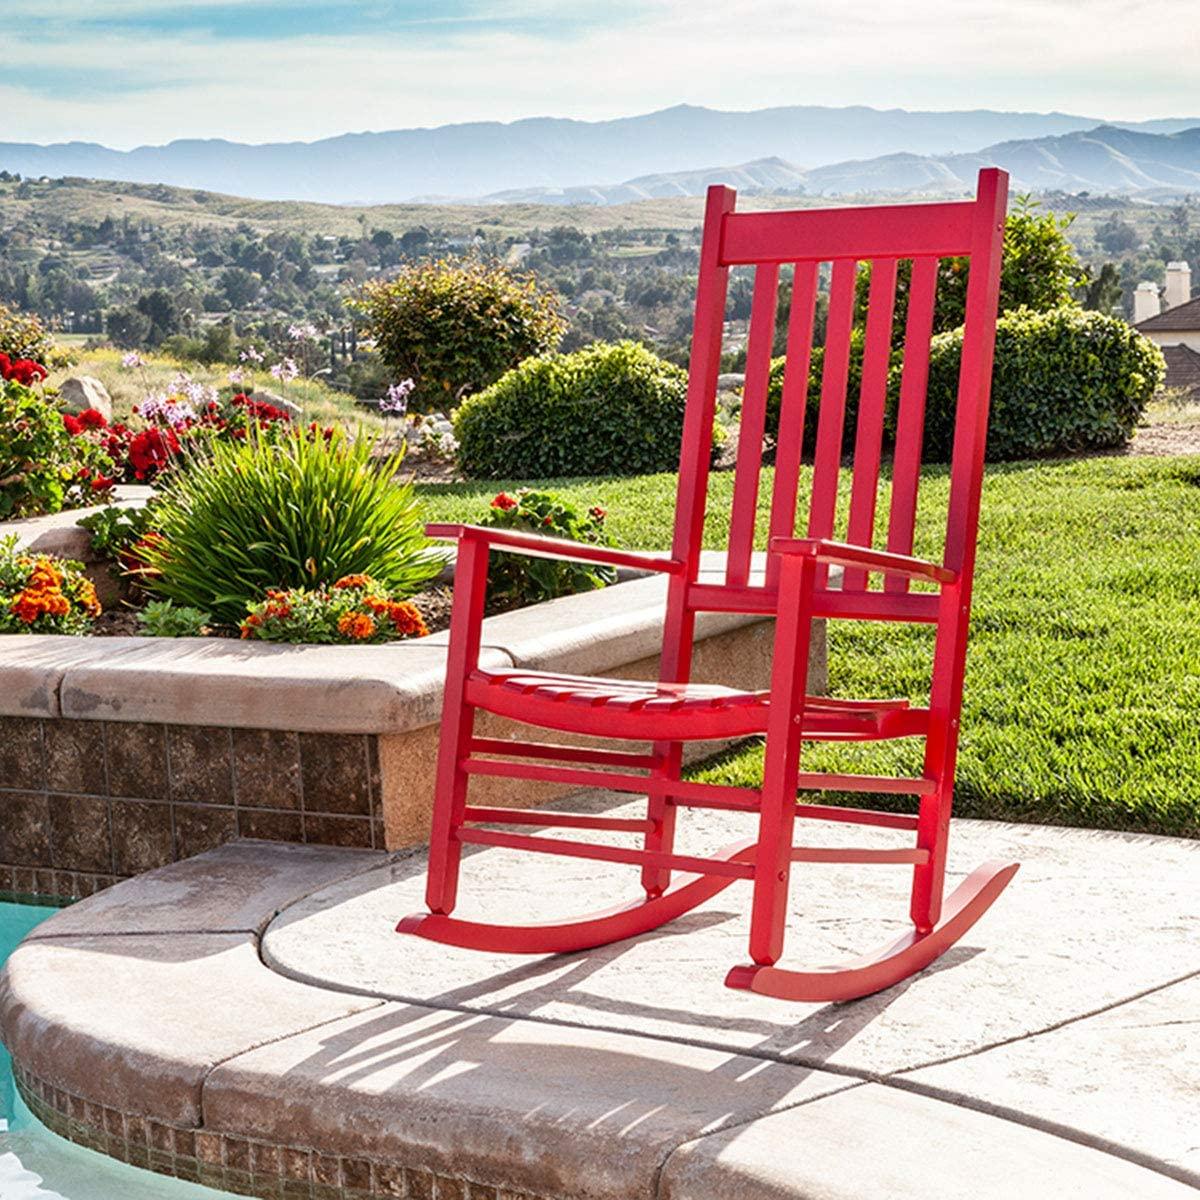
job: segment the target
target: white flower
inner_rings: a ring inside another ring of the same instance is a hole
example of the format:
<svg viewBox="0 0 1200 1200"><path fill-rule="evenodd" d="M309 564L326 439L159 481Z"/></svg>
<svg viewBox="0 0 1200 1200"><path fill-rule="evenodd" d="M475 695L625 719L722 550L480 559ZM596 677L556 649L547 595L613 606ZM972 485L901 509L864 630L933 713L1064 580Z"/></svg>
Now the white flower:
<svg viewBox="0 0 1200 1200"><path fill-rule="evenodd" d="M231 385L238 386L243 386L245 379L245 373L243 369L239 367L229 371L228 376L228 380Z"/></svg>
<svg viewBox="0 0 1200 1200"><path fill-rule="evenodd" d="M253 346L250 346L240 352L239 356L240 362L262 363L264 360L264 355Z"/></svg>
<svg viewBox="0 0 1200 1200"><path fill-rule="evenodd" d="M291 340L296 341L314 340L320 336L318 329L310 322L290 324L287 329L287 335Z"/></svg>
<svg viewBox="0 0 1200 1200"><path fill-rule="evenodd" d="M396 384L389 386L386 397L382 398L379 403L379 412L397 415L402 415L407 411L408 403L408 397L415 387L414 381L410 378Z"/></svg>

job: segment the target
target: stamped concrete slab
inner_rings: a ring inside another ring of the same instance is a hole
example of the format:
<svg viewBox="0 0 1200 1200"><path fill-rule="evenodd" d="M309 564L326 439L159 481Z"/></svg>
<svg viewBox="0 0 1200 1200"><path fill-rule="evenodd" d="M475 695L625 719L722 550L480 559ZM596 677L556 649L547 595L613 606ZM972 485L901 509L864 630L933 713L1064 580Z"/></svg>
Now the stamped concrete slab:
<svg viewBox="0 0 1200 1200"><path fill-rule="evenodd" d="M1181 1200L1196 1195L1190 1187L1144 1168L1050 1134L920 1096L869 1084L682 1146L668 1161L661 1179L660 1200L926 1200L930 1198L1094 1200Z"/></svg>
<svg viewBox="0 0 1200 1200"><path fill-rule="evenodd" d="M15 1059L47 1083L99 1104L119 1103L124 1110L191 1127L202 1123L201 1086L214 1065L255 1046L374 1006L379 1002L304 986L262 969L253 937L242 934L169 935L80 937L23 942L10 957L0 984L1 1038Z"/></svg>
<svg viewBox="0 0 1200 1200"><path fill-rule="evenodd" d="M217 849L134 877L69 906L34 928L26 940L38 940L82 934L93 935L148 933L258 933L278 911L320 889L388 861L383 852L322 846L246 840L229 843Z"/></svg>
<svg viewBox="0 0 1200 1200"><path fill-rule="evenodd" d="M1175 1170L1200 1190L1200 975L1058 1029L908 1075L913 1082L945 1094L1068 1127L1104 1144L1147 1155Z"/></svg>
<svg viewBox="0 0 1200 1200"><path fill-rule="evenodd" d="M951 879L954 883L986 858L1014 858L1024 863L1012 885L972 931L927 971L884 993L847 1005L797 1005L723 987L724 974L746 958L748 886L740 882L679 920L642 938L570 956L535 959L455 950L393 933L398 917L422 909L423 857L414 855L322 891L282 913L264 934L265 961L295 978L399 1000L513 1014L694 1042L817 1066L830 1065L874 1075L909 1070L1045 1029L1200 969L1200 945L1194 937L1195 883L1200 874L1200 843L1176 839L961 820L951 837ZM796 869L786 963L821 966L870 949L906 930L908 869L892 866L848 867L813 865ZM635 899L635 872L630 868L487 849L464 858L461 915L497 921L551 920ZM752 833L749 821L729 814L689 812L680 848L701 853ZM800 832L811 845L902 846L903 833L812 825ZM640 804L615 805L612 796L567 805L634 814Z"/></svg>
<svg viewBox="0 0 1200 1200"><path fill-rule="evenodd" d="M212 638L104 639L111 654L102 660L80 662L67 670L61 686L61 715L74 718L283 729L300 731L370 733L393 732L424 726L439 720L446 649L423 641L374 646L282 645ZM504 653L487 649L480 658L485 667L502 668L513 665Z"/></svg>
<svg viewBox="0 0 1200 1200"><path fill-rule="evenodd" d="M389 1003L383 1007L264 1046L216 1067L203 1088L206 1129L291 1145L319 1146L325 1154L381 1156L422 1170L463 1175L485 1185L575 1200L654 1200L662 1162L684 1141L856 1085L843 1077L717 1051L619 1034Z"/></svg>

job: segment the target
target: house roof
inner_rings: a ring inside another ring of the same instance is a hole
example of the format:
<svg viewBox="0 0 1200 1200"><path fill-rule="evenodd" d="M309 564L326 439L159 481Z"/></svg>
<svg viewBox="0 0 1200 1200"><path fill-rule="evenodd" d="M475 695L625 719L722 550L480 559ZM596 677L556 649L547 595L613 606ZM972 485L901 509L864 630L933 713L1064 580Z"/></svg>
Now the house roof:
<svg viewBox="0 0 1200 1200"><path fill-rule="evenodd" d="M1178 345L1161 348L1166 362L1166 371L1165 384L1167 388L1178 389L1200 393L1200 353L1186 346Z"/></svg>
<svg viewBox="0 0 1200 1200"><path fill-rule="evenodd" d="M1192 331L1200 331L1200 296L1138 323L1135 328L1143 332Z"/></svg>

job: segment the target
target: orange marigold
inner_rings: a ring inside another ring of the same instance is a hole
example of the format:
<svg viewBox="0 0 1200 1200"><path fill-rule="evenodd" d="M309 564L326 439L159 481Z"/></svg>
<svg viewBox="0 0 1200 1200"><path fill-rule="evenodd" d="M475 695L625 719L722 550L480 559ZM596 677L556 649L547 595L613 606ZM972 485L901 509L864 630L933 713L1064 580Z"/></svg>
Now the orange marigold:
<svg viewBox="0 0 1200 1200"><path fill-rule="evenodd" d="M102 609L94 586L90 580L84 579L77 585L78 601L88 614L94 617L100 615Z"/></svg>
<svg viewBox="0 0 1200 1200"><path fill-rule="evenodd" d="M356 640L362 640L372 637L376 631L376 623L369 614L360 612L350 612L342 615L338 621L338 631Z"/></svg>
<svg viewBox="0 0 1200 1200"><path fill-rule="evenodd" d="M389 617L393 625L402 636L411 637L420 637L427 636L429 631L419 610L412 604L405 602L390 602L387 607Z"/></svg>
<svg viewBox="0 0 1200 1200"><path fill-rule="evenodd" d="M364 588L369 586L372 582L371 577L365 574L351 574L342 577L335 582L333 586L337 589Z"/></svg>

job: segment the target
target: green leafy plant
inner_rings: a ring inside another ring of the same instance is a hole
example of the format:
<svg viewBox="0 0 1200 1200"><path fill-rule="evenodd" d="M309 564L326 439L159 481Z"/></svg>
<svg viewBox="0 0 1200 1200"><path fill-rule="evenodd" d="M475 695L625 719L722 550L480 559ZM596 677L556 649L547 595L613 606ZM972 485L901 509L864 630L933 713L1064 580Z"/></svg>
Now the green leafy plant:
<svg viewBox="0 0 1200 1200"><path fill-rule="evenodd" d="M488 593L490 601L507 608L518 607L577 592L593 590L615 582L617 577L613 569L604 565L526 556L493 551L489 568ZM521 489L514 494L501 492L492 499L488 512L480 523L489 527L526 530L543 535L600 545L612 545L604 527L606 511L594 504L584 513L569 502L549 492L530 489Z"/></svg>
<svg viewBox="0 0 1200 1200"><path fill-rule="evenodd" d="M414 410L451 409L464 396L488 386L526 358L556 348L566 327L554 294L540 289L534 278L521 276L498 264L468 259L425 262L403 267L394 278L368 282L349 303L365 317L367 333L375 340L381 358L400 378L411 377L417 382L411 403Z"/></svg>
<svg viewBox="0 0 1200 1200"><path fill-rule="evenodd" d="M144 636L169 637L205 636L210 632L211 614L194 607L177 605L169 600L149 601L138 614L139 625Z"/></svg>
<svg viewBox="0 0 1200 1200"><path fill-rule="evenodd" d="M318 588L270 589L264 600L251 605L240 627L242 638L277 642L326 643L378 643L402 638L427 636L428 631L421 613L413 604L398 599L377 581L365 574L353 574L336 580L331 586Z"/></svg>
<svg viewBox="0 0 1200 1200"><path fill-rule="evenodd" d="M409 486L393 482L404 452L376 458L371 438L352 439L337 431L296 430L281 439L250 435L242 442L216 442L207 447L192 468L168 475L154 513L155 538L143 538L137 548L145 586L161 597L208 611L220 624L237 624L250 604L264 598L269 589L322 586L350 574L369 574L395 596L412 595L440 571L440 561L427 552L420 510Z"/></svg>
<svg viewBox="0 0 1200 1200"><path fill-rule="evenodd" d="M39 515L103 502L112 495L111 461L99 446L84 438L72 436L65 425L63 415L52 400L14 379L0 380L0 519Z"/></svg>
<svg viewBox="0 0 1200 1200"><path fill-rule="evenodd" d="M673 470L678 464L687 388L686 371L660 358L637 342L597 343L570 354L555 354L527 360L486 390L467 399L454 416L460 469L469 476L488 478L541 478L577 475L621 475Z"/></svg>
<svg viewBox="0 0 1200 1200"><path fill-rule="evenodd" d="M1072 306L1044 312L1021 309L1003 315L998 321L987 452L990 460L1008 460L1119 446L1127 441L1166 372L1161 350L1118 318ZM929 461L947 461L952 447L962 344L962 329L935 336L932 344L926 414L925 458Z"/></svg>
<svg viewBox="0 0 1200 1200"><path fill-rule="evenodd" d="M137 507L119 504L108 506L79 519L76 523L90 533L90 548L96 555L115 561L120 561L121 557L152 528L154 500Z"/></svg>
<svg viewBox="0 0 1200 1200"><path fill-rule="evenodd" d="M101 610L94 587L78 562L41 555L30 555L19 546L16 534L0 538L0 633L72 634L76 635L88 633Z"/></svg>
<svg viewBox="0 0 1200 1200"><path fill-rule="evenodd" d="M31 359L41 363L51 362L54 354L54 346L51 336L42 323L35 315L19 313L0 302L0 352L14 359Z"/></svg>

